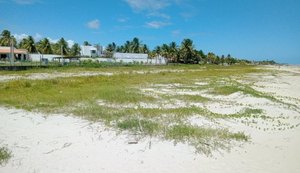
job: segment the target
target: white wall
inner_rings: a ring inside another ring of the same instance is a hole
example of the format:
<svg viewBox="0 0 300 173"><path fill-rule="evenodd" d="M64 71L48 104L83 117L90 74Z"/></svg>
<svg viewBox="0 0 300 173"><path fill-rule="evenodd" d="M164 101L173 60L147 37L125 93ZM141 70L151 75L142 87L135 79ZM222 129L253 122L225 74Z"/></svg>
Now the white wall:
<svg viewBox="0 0 300 173"><path fill-rule="evenodd" d="M97 57L99 53L98 52L97 48L96 48L93 46L81 46L81 54L82 56L93 57ZM95 51L95 53L92 53L92 51Z"/></svg>
<svg viewBox="0 0 300 173"><path fill-rule="evenodd" d="M41 58L48 59L48 61L53 61L53 58L57 57L61 57L61 55L46 54L29 54L29 56L30 60L35 61L40 61Z"/></svg>

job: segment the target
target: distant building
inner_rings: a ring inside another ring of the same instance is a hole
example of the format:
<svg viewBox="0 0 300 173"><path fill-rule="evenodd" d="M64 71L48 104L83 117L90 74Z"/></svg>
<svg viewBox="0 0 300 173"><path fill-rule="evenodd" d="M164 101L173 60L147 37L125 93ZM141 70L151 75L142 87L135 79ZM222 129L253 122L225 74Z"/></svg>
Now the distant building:
<svg viewBox="0 0 300 173"><path fill-rule="evenodd" d="M127 63L131 63L148 64L155 64L160 65L166 64L165 58L160 56L152 59L151 60L148 56L148 54L134 53L114 53L113 56L113 60L114 58L116 62Z"/></svg>
<svg viewBox="0 0 300 173"><path fill-rule="evenodd" d="M81 46L81 56L88 57L100 57L102 55L103 51L103 47L99 45L95 45L97 46Z"/></svg>
<svg viewBox="0 0 300 173"><path fill-rule="evenodd" d="M14 56L13 59L19 61L29 60L29 58L28 51L25 49L18 49L14 48L13 51ZM11 55L11 47L1 47L0 45L0 60L9 60Z"/></svg>
<svg viewBox="0 0 300 173"><path fill-rule="evenodd" d="M113 55L113 59L114 58L116 62L131 63L137 62L135 63L147 63L148 59L148 54L144 54L132 53L114 53Z"/></svg>

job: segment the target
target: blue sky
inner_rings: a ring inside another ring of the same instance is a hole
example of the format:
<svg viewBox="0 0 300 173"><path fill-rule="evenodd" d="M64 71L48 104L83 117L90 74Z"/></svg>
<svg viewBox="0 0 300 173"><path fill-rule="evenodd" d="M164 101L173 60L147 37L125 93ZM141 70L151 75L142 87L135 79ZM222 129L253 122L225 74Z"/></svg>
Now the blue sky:
<svg viewBox="0 0 300 173"><path fill-rule="evenodd" d="M184 38L189 38L193 40L196 48L201 49L206 53L213 52L220 55L229 53L235 57L259 60L266 59L272 59L283 63L300 64L300 0L294 0L111 0L107 1L93 0L0 0L0 30L8 29L19 39L27 35L33 35L37 40L47 36L53 41L63 37L71 43L76 42L82 44L85 40L95 44L100 44L105 46L109 43L114 42L120 45L136 36L152 49L157 45L174 41L179 45Z"/></svg>

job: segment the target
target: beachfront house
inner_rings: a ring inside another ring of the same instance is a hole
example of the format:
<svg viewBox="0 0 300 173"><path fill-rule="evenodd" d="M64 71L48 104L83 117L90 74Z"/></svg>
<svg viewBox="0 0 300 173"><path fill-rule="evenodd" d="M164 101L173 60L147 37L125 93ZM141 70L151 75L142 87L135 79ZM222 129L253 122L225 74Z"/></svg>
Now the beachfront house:
<svg viewBox="0 0 300 173"><path fill-rule="evenodd" d="M6 61L10 60L11 56L11 54L15 55L11 58L13 58L13 61L22 61L29 60L29 58L28 51L25 49L19 49L13 48L11 51L11 47L1 47L0 45L0 60L4 61L5 59Z"/></svg>
<svg viewBox="0 0 300 173"><path fill-rule="evenodd" d="M134 53L114 53L113 56L113 60L114 58L115 62L126 63L132 63L145 64L162 65L166 64L166 61L164 57L159 56L151 59L152 58L149 58L148 54Z"/></svg>
<svg viewBox="0 0 300 173"><path fill-rule="evenodd" d="M147 63L148 61L148 54L132 53L114 53L113 55L113 59L114 58L116 62L127 63Z"/></svg>
<svg viewBox="0 0 300 173"><path fill-rule="evenodd" d="M102 54L103 49L102 46L97 45L95 46L81 46L81 56L86 57L100 57Z"/></svg>

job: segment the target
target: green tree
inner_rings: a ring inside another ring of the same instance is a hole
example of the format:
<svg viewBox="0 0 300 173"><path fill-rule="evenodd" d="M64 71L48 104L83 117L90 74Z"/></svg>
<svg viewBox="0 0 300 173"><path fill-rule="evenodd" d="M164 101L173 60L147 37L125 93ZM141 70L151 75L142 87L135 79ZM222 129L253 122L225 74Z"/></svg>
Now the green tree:
<svg viewBox="0 0 300 173"><path fill-rule="evenodd" d="M29 53L36 53L37 51L37 50L34 39L32 36L28 36L24 41L23 46L22 44L22 48L26 49Z"/></svg>
<svg viewBox="0 0 300 173"><path fill-rule="evenodd" d="M78 43L75 43L71 48L70 52L72 56L75 56L80 55L81 48L80 47Z"/></svg>
<svg viewBox="0 0 300 173"><path fill-rule="evenodd" d="M169 51L170 61L173 62L178 62L178 56L179 58L178 53L178 47L176 43L177 42L171 42L169 45Z"/></svg>
<svg viewBox="0 0 300 173"><path fill-rule="evenodd" d="M160 56L161 54L161 47L160 46L156 46L153 52L155 53L155 56Z"/></svg>
<svg viewBox="0 0 300 173"><path fill-rule="evenodd" d="M13 40L15 47L17 42L16 39L11 35L10 31L6 30L3 30L1 34L0 41L0 46L10 46L11 42L11 38Z"/></svg>
<svg viewBox="0 0 300 173"><path fill-rule="evenodd" d="M190 39L184 39L181 44L180 53L180 57L181 61L184 61L182 62L186 64L189 63L195 63L199 62L199 57L197 57L197 56L194 49L193 41Z"/></svg>
<svg viewBox="0 0 300 173"><path fill-rule="evenodd" d="M66 55L69 53L69 49L68 44L65 40L66 39L62 38L57 42L56 51L56 53L59 54L63 53L61 54Z"/></svg>
<svg viewBox="0 0 300 173"><path fill-rule="evenodd" d="M51 45L51 44L48 38L46 38L42 39L42 40L38 42L37 47L38 51L42 53L43 54L52 54L53 52Z"/></svg>
<svg viewBox="0 0 300 173"><path fill-rule="evenodd" d="M149 54L148 53L150 52L148 46L145 44L141 47L140 52L141 53Z"/></svg>
<svg viewBox="0 0 300 173"><path fill-rule="evenodd" d="M91 45L88 41L84 41L83 44L85 46L91 46Z"/></svg>
<svg viewBox="0 0 300 173"><path fill-rule="evenodd" d="M131 47L130 52L133 53L141 53L139 52L140 48L140 42L138 38L136 37L134 38L133 39L130 45L130 49Z"/></svg>

